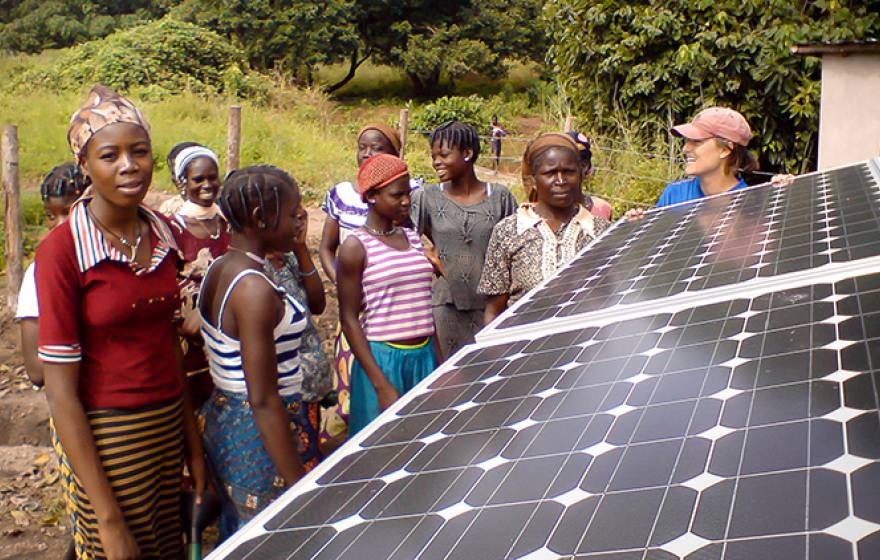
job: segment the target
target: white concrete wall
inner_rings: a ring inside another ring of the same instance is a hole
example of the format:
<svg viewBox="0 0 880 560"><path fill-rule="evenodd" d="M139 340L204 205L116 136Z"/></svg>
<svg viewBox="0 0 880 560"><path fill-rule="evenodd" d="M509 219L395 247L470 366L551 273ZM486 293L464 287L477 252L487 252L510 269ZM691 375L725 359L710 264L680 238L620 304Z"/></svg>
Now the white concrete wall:
<svg viewBox="0 0 880 560"><path fill-rule="evenodd" d="M851 54L844 56L833 54L824 54L822 60L821 105L818 162L819 170L868 159L880 155L880 53L874 54Z"/></svg>

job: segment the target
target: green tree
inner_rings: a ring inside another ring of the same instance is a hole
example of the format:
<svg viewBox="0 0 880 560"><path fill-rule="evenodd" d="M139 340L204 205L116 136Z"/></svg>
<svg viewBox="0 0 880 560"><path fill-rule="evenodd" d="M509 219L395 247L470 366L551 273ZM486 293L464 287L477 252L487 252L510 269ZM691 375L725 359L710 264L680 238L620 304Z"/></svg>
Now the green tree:
<svg viewBox="0 0 880 560"><path fill-rule="evenodd" d="M186 0L172 12L176 16L230 38L235 46L243 50L253 68L263 71L277 71L299 83L313 84L316 65L348 61L352 64L351 77L365 58L353 24L351 2L347 0Z"/></svg>
<svg viewBox="0 0 880 560"><path fill-rule="evenodd" d="M363 42L371 51L377 62L401 68L408 76L417 94L434 93L443 74L452 82L470 73L500 78L507 74L509 60L543 60L546 47L546 39L540 19L540 0L461 0L457 1L425 0L354 0L357 29Z"/></svg>
<svg viewBox="0 0 880 560"><path fill-rule="evenodd" d="M136 0L112 2L103 2L84 0L26 0L18 2L11 0L0 0L0 50L33 53L46 49L67 47L86 41L103 37L119 29L133 26L145 21L161 17L168 10L167 1L157 0Z"/></svg>
<svg viewBox="0 0 880 560"><path fill-rule="evenodd" d="M554 71L581 116L587 118L594 130L613 135L621 120L638 123L645 138L664 137L669 124L687 119L704 106L719 104L734 107L746 115L754 130L762 164L802 171L814 160L817 135L820 59L794 56L790 52L791 45L801 42L862 39L880 34L880 0L822 0L807 2L788 0L672 0L664 2L641 0L549 0L544 10L552 43L549 56Z"/></svg>

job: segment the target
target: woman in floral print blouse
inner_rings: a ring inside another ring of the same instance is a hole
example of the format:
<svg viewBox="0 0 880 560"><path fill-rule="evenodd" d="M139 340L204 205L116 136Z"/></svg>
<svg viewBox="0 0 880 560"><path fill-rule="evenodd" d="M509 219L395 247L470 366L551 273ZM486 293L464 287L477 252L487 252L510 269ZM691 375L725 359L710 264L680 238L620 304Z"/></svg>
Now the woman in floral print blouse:
<svg viewBox="0 0 880 560"><path fill-rule="evenodd" d="M529 202L522 204L516 213L500 221L493 229L477 293L488 296L484 317L487 324L541 281L550 277L606 229L610 223L605 219L592 214L580 202L580 189L583 178L583 169L576 144L566 134L546 133L529 143L523 158L523 183L529 194Z"/></svg>

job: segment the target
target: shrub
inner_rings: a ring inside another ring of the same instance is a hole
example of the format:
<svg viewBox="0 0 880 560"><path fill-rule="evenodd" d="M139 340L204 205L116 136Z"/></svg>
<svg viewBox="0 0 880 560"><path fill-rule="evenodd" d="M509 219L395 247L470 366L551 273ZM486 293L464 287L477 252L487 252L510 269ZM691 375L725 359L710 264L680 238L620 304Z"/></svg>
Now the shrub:
<svg viewBox="0 0 880 560"><path fill-rule="evenodd" d="M247 64L243 53L219 35L191 24L175 21L168 18L115 33L104 39L89 42L73 48L48 69L33 69L22 73L10 83L13 91L21 93L37 88L60 90L78 90L95 83L102 83L121 91L133 93L149 100L162 99L166 94L188 91L204 95L223 93L231 96L265 100L270 89L267 79L246 72Z"/></svg>
<svg viewBox="0 0 880 560"><path fill-rule="evenodd" d="M484 98L476 95L472 95L467 97L449 96L442 97L433 102L423 106L415 111L410 121L410 129L428 133L441 124L454 120L469 124L480 130L486 129L489 125L491 117L487 109L487 104Z"/></svg>

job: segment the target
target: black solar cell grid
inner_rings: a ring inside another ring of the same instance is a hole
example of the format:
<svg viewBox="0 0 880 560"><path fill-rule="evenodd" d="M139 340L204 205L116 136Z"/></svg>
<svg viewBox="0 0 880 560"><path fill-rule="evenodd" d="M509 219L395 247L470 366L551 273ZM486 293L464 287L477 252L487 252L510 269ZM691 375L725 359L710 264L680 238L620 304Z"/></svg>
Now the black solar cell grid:
<svg viewBox="0 0 880 560"><path fill-rule="evenodd" d="M878 400L880 377L880 273L827 284L808 285L565 332L506 342L468 352L398 411L332 463L309 488L288 499L281 510L262 526L270 533L245 540L226 558L487 559L501 558L658 559L787 559L880 557L880 423Z"/></svg>
<svg viewBox="0 0 880 560"><path fill-rule="evenodd" d="M498 329L530 324L555 317L569 317L615 306L656 300L684 292L692 292L815 268L829 263L849 261L880 254L880 190L866 163L832 172L799 177L792 186L784 188L766 186L709 198L651 213L645 220L620 224L514 310L497 325Z"/></svg>

